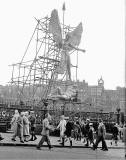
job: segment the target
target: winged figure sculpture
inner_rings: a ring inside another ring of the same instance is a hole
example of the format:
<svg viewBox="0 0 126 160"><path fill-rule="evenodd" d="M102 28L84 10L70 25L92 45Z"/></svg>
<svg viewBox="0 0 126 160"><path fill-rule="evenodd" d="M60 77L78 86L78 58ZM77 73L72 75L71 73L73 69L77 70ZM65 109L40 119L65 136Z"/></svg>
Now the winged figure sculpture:
<svg viewBox="0 0 126 160"><path fill-rule="evenodd" d="M78 46L79 45L81 40L81 36L83 31L82 23L79 23L79 24L73 31L69 32L65 35L65 39L63 39L62 32L62 31L58 14L58 11L55 9L54 9L51 14L51 16L49 24L49 32L52 33L54 41L56 44L57 48L61 49L61 59L59 67L57 68L57 72L61 74L63 74L65 70L66 71L67 71L69 79L71 80L71 73L70 68L72 67L70 67L71 65L69 52L73 50L78 50L84 52L86 51L82 49L79 49Z"/></svg>
<svg viewBox="0 0 126 160"><path fill-rule="evenodd" d="M71 66L70 55L70 51L75 50L76 50L80 51L85 52L85 50L81 49L78 48L78 44L79 45L81 40L81 36L83 31L82 23L79 23L77 27L73 30L69 32L66 33L65 38L63 38L62 31L58 14L58 11L55 9L54 9L51 14L51 17L49 23L49 34L50 32L53 36L53 39L58 49L60 49L61 53L61 58L60 63L56 70L57 70L57 73L62 74L65 72L67 73L69 80L71 80ZM68 88L65 93L63 93L62 95L61 90L57 89L60 91L60 94L57 95L57 97L61 98L67 98L69 99L73 94L75 97L75 90ZM55 96L53 93L53 97Z"/></svg>

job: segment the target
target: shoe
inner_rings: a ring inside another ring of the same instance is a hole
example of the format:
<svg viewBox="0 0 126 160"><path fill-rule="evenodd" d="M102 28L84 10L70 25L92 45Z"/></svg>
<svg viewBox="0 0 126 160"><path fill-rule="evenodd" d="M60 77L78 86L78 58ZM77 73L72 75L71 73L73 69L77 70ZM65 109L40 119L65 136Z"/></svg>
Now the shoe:
<svg viewBox="0 0 126 160"><path fill-rule="evenodd" d="M10 140L15 141L17 141L13 138Z"/></svg>
<svg viewBox="0 0 126 160"><path fill-rule="evenodd" d="M62 143L58 143L61 144L63 147L64 145L64 143L60 142Z"/></svg>
<svg viewBox="0 0 126 160"><path fill-rule="evenodd" d="M24 143L24 141L22 140L19 141L22 143Z"/></svg>
<svg viewBox="0 0 126 160"><path fill-rule="evenodd" d="M4 139L5 138L0 137L0 141Z"/></svg>
<svg viewBox="0 0 126 160"><path fill-rule="evenodd" d="M86 144L85 147L88 147L90 145Z"/></svg>
<svg viewBox="0 0 126 160"><path fill-rule="evenodd" d="M37 150L41 150L41 148L40 147L36 147Z"/></svg>
<svg viewBox="0 0 126 160"><path fill-rule="evenodd" d="M50 145L49 150L50 150L55 147L51 146Z"/></svg>
<svg viewBox="0 0 126 160"><path fill-rule="evenodd" d="M100 150L104 150L102 147Z"/></svg>
<svg viewBox="0 0 126 160"><path fill-rule="evenodd" d="M101 149L104 151L108 151L108 149Z"/></svg>
<svg viewBox="0 0 126 160"><path fill-rule="evenodd" d="M23 141L28 142L30 140L25 140Z"/></svg>
<svg viewBox="0 0 126 160"><path fill-rule="evenodd" d="M56 141L61 142L60 138L59 140Z"/></svg>

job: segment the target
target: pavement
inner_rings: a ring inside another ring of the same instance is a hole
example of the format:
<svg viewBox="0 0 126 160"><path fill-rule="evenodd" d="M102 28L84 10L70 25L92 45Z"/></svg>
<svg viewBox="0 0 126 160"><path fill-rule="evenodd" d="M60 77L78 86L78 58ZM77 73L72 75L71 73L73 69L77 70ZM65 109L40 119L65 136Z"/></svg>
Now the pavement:
<svg viewBox="0 0 126 160"><path fill-rule="evenodd" d="M33 141L29 141L24 143L21 143L18 137L16 137L16 141L12 142L14 141L11 140L13 133L1 133L1 134L4 139L1 141L0 142L0 146L19 146L34 147L37 145L41 138L41 135L37 135L37 140ZM111 140L106 140L106 142L109 150L110 149L125 149L125 143L120 140L119 139L117 147L114 143L114 141L112 145L110 144ZM83 142L83 138L81 141L77 141L73 139L73 148L89 148L84 146L85 144ZM50 136L50 138L51 144L55 147L62 147L59 143L58 141L59 137L54 137ZM65 141L65 146L63 147L69 147L70 143L69 145L69 139L66 143ZM47 147L47 144L45 143L44 142L43 146ZM101 143L100 143L98 147L101 147Z"/></svg>

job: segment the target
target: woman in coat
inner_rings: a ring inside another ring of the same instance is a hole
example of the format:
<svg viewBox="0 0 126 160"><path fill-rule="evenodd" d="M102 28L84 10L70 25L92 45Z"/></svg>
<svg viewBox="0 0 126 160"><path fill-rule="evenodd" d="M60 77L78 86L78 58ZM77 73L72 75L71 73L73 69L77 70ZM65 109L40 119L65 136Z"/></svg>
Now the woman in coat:
<svg viewBox="0 0 126 160"><path fill-rule="evenodd" d="M64 133L66 130L66 121L64 115L63 116L62 114L61 119L56 129L60 129L60 139L62 139L62 142L60 144L64 146L64 142L65 136L64 138Z"/></svg>
<svg viewBox="0 0 126 160"><path fill-rule="evenodd" d="M29 131L29 125L30 123L28 117L29 119L29 115L28 112L25 112L23 118L23 129L24 141L28 141L28 137L30 136Z"/></svg>
<svg viewBox="0 0 126 160"><path fill-rule="evenodd" d="M12 130L14 134L13 133L13 137L16 137L18 134L18 125L17 121L18 123L19 114L18 110L15 110L15 114L14 114L10 123L11 123L11 130ZM13 139L13 138L12 137L12 139Z"/></svg>
<svg viewBox="0 0 126 160"><path fill-rule="evenodd" d="M12 126L13 127L11 127L14 132L14 135L13 135L11 140L14 141L16 141L15 137L16 139L16 136L19 136L21 144L22 143L24 143L23 136L23 117L24 113L22 112L19 114L16 110L15 114L16 113L13 117L11 122Z"/></svg>

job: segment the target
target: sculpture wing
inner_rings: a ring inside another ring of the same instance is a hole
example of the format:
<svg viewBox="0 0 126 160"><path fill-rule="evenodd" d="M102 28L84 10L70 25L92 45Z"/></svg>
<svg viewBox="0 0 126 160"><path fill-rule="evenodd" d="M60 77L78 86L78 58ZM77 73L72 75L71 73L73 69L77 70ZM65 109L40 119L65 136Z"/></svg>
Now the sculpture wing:
<svg viewBox="0 0 126 160"><path fill-rule="evenodd" d="M79 45L81 40L81 36L83 31L82 23L80 23L72 32L68 32L66 36L65 42L68 46L70 51L71 50L73 49L72 46L74 47Z"/></svg>
<svg viewBox="0 0 126 160"><path fill-rule="evenodd" d="M57 44L58 48L61 48L62 44L62 32L59 19L58 12L56 9L54 9L51 14L51 16L49 24L49 32L53 34L53 38L56 43Z"/></svg>

